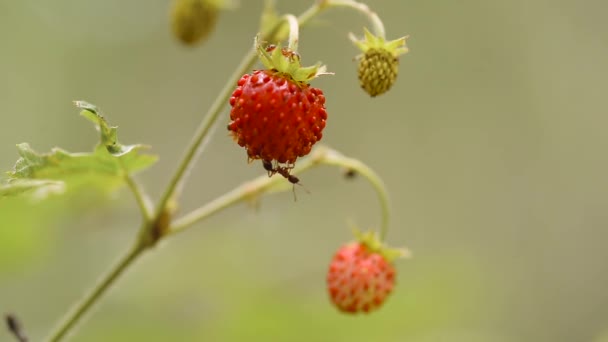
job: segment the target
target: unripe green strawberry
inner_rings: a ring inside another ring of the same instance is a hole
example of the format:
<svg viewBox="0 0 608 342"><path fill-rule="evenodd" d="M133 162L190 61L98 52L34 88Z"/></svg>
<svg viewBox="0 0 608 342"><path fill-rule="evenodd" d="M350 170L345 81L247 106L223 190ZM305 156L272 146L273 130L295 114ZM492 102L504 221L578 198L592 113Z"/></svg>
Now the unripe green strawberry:
<svg viewBox="0 0 608 342"><path fill-rule="evenodd" d="M405 45L407 36L387 43L384 38L373 36L366 28L365 33L365 39L360 41L351 36L352 41L363 51L363 54L357 57L358 63L358 77L360 82L360 86L372 97L385 93L391 88L395 81L398 73L399 60L398 56L409 51Z"/></svg>
<svg viewBox="0 0 608 342"><path fill-rule="evenodd" d="M218 5L214 1L206 0L174 0L170 14L172 30L175 36L183 43L187 45L193 45L206 39L214 29L216 24L219 11Z"/></svg>
<svg viewBox="0 0 608 342"><path fill-rule="evenodd" d="M327 285L330 298L334 305L341 311L347 313L357 313L361 312L368 313L377 309L383 304L394 288L396 279L396 271L392 263L395 258L407 255L404 250L390 249L381 244L374 233L369 232L364 234L358 234L358 241L347 244L341 247L332 258L327 275Z"/></svg>
<svg viewBox="0 0 608 342"><path fill-rule="evenodd" d="M390 89L396 79L398 71L398 64L399 60L386 50L378 49L370 49L359 59L358 72L358 76L361 86L367 93L373 97L384 93Z"/></svg>
<svg viewBox="0 0 608 342"><path fill-rule="evenodd" d="M242 76L230 99L231 110L228 128L239 145L246 148L249 160L260 159L270 168L269 172L286 169L277 164L286 164L287 169L292 168L297 158L308 154L314 144L322 138L322 131L325 127L327 116L325 108L325 97L321 89L310 87L308 81L320 74L324 73L324 67L316 66L304 68L300 66L299 57L295 51L272 46L264 48L256 44L262 61L268 69L258 70Z"/></svg>

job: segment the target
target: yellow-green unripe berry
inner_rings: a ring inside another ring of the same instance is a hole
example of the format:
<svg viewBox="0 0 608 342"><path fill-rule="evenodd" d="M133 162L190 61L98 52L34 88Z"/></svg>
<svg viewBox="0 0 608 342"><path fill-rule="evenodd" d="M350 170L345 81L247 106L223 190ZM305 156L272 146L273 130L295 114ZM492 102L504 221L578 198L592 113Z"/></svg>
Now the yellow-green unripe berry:
<svg viewBox="0 0 608 342"><path fill-rule="evenodd" d="M213 2L206 0L173 0L172 8L170 13L172 30L176 38L186 45L193 45L203 41L208 37L215 27L220 9Z"/></svg>
<svg viewBox="0 0 608 342"><path fill-rule="evenodd" d="M351 39L355 44L364 54L357 56L358 64L358 77L362 88L372 97L385 93L392 87L397 77L399 66L399 55L409 52L406 46L406 37L387 42L383 36L374 36L365 28L365 36L363 40L359 40L351 35Z"/></svg>
<svg viewBox="0 0 608 342"><path fill-rule="evenodd" d="M394 83L397 77L399 60L393 54L386 50L382 49L374 49L372 48L367 51L359 58L358 75L361 87L372 97L382 94L389 90Z"/></svg>

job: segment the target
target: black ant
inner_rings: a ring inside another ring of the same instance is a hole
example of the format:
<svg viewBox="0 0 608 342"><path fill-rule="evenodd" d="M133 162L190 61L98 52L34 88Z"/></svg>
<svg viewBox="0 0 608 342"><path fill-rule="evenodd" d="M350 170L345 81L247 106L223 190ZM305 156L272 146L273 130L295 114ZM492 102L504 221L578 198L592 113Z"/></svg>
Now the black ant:
<svg viewBox="0 0 608 342"><path fill-rule="evenodd" d="M299 184L299 178L289 173L290 168L289 170L287 167L278 167L277 172L287 179L289 182L295 185L295 184Z"/></svg>
<svg viewBox="0 0 608 342"><path fill-rule="evenodd" d="M263 165L264 169L268 172L268 176L270 177L274 175L277 171L275 167L276 166L273 166L272 162L268 160L262 160Z"/></svg>
<svg viewBox="0 0 608 342"><path fill-rule="evenodd" d="M295 190L295 186L296 184L301 186L299 178L294 175L290 175L290 170L294 167L285 166L281 166L277 164L273 165L272 161L266 160L262 160L263 165L264 169L268 172L268 176L271 177L277 173L286 178L289 182L293 184L294 200L297 200Z"/></svg>

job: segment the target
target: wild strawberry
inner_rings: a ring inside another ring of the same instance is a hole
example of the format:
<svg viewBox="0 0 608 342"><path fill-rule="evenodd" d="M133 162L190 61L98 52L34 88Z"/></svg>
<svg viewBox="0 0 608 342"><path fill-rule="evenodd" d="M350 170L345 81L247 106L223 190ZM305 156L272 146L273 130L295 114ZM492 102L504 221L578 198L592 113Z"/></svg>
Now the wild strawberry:
<svg viewBox="0 0 608 342"><path fill-rule="evenodd" d="M294 50L272 46L264 48L256 43L257 51L267 69L254 71L241 77L229 101L232 108L228 128L239 145L245 147L250 160L261 159L270 174L291 168L298 158L308 154L314 144L322 138L322 132L326 125L327 113L325 109L325 97L322 90L309 86L308 81L325 72L325 68L318 65L310 67L300 67L300 56ZM287 164L286 168L278 164Z"/></svg>
<svg viewBox="0 0 608 342"><path fill-rule="evenodd" d="M364 234L358 234L359 241L350 243L341 247L331 260L327 276L327 283L330 299L340 311L347 313L356 313L363 312L368 313L380 307L392 291L395 285L396 277L396 272L392 262L396 258L404 255L404 251L386 248L379 242L374 233L369 232Z"/></svg>
<svg viewBox="0 0 608 342"><path fill-rule="evenodd" d="M187 45L193 45L206 39L214 29L216 24L220 8L226 6L223 0L173 0L172 8L170 12L172 30L175 36L183 43Z"/></svg>
<svg viewBox="0 0 608 342"><path fill-rule="evenodd" d="M405 46L407 37L403 37L392 41L386 42L384 38L375 36L365 29L365 40L358 40L351 35L351 39L364 53L357 57L358 63L358 77L360 82L360 86L372 97L382 94L389 90L394 83L398 73L399 55L407 53L409 49Z"/></svg>

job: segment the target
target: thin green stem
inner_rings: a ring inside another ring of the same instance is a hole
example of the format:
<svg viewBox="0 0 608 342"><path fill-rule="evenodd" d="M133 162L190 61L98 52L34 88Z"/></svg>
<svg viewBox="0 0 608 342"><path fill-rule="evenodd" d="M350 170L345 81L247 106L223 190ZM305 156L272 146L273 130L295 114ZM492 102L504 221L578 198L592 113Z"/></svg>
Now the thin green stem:
<svg viewBox="0 0 608 342"><path fill-rule="evenodd" d="M226 105L235 85L242 75L251 69L256 60L256 55L254 49L248 51L221 91L209 109L203 120L198 127L176 171L170 181L156 209L156 216L159 217L163 210L171 198L184 180L184 175L190 166L200 147L203 141L211 129L225 105Z"/></svg>
<svg viewBox="0 0 608 342"><path fill-rule="evenodd" d="M389 197L385 186L380 177L370 168L358 160L353 158L346 157L336 151L320 145L309 157L300 160L297 167L292 170L291 174L299 174L317 165L323 164L339 166L354 170L358 173L366 178L372 185L378 196L382 210L382 220L380 230L380 240L384 240L388 231L389 223ZM245 200L254 198L266 192L276 186L281 182L286 183L285 179L278 177L271 177L261 176L251 181L244 183L231 191L200 207L187 214L173 223L169 230L169 235L182 232L195 224L230 206Z"/></svg>
<svg viewBox="0 0 608 342"><path fill-rule="evenodd" d="M325 6L338 7L345 7L353 9L365 15L369 20L372 26L372 30L373 30L376 36L383 38L386 36L384 25L381 20L379 16L366 5L366 4L351 0L324 0Z"/></svg>
<svg viewBox="0 0 608 342"><path fill-rule="evenodd" d="M149 222L152 218L153 212L151 200L144 190L136 181L133 176L129 173L121 159L119 158L120 165L123 168L125 180L134 196L142 215L144 222Z"/></svg>
<svg viewBox="0 0 608 342"><path fill-rule="evenodd" d="M132 263L145 249L141 244L135 244L111 269L106 275L102 277L100 282L96 284L72 310L66 315L64 319L53 331L46 340L50 342L57 342L64 338L68 333L114 282Z"/></svg>
<svg viewBox="0 0 608 342"><path fill-rule="evenodd" d="M376 193L381 206L382 218L380 229L380 240L384 241L388 232L390 217L390 205L388 193L385 184L376 172L360 161L356 159L347 157L332 149L330 152L326 153L325 157L322 161L323 164L340 166L348 169L353 170L367 179L373 187Z"/></svg>
<svg viewBox="0 0 608 342"><path fill-rule="evenodd" d="M241 201L249 199L253 199L281 183L288 182L284 178L261 176L253 180L245 183L236 188L176 220L171 226L169 230L169 235L179 233L198 222L209 217L222 210ZM291 170L291 174L297 174L305 171L322 162L329 149L324 147L319 147L308 157L300 160L297 166Z"/></svg>

